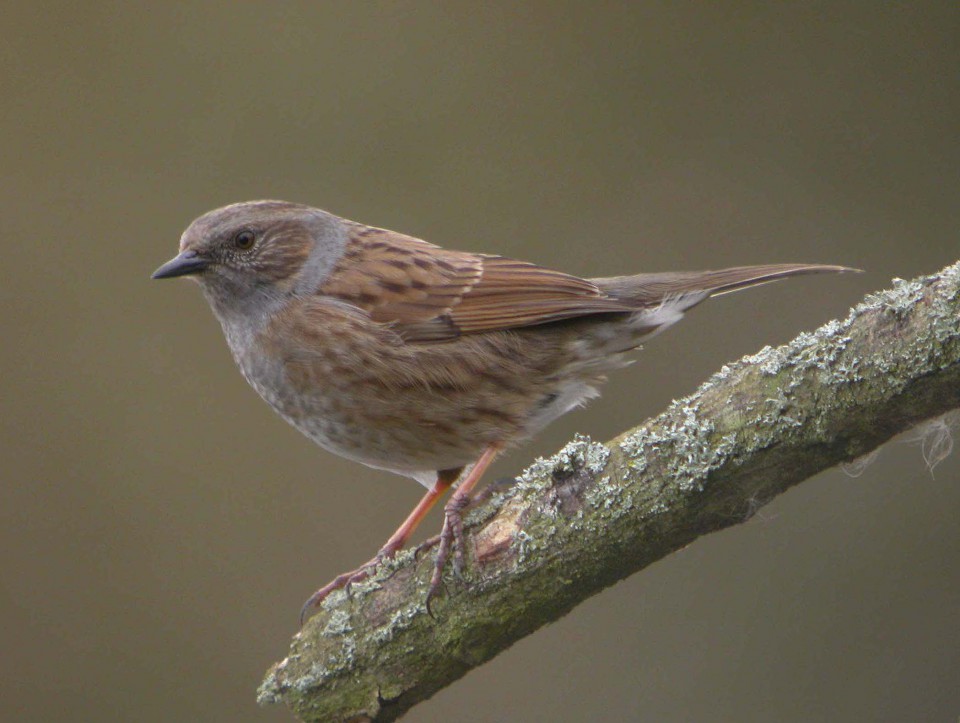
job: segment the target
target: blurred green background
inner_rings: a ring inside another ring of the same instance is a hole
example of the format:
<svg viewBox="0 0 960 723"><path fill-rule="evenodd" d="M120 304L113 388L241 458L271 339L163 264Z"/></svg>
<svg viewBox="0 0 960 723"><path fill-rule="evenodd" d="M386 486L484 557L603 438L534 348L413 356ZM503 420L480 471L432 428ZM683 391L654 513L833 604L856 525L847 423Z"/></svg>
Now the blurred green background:
<svg viewBox="0 0 960 723"><path fill-rule="evenodd" d="M0 217L2 221L2 430L0 719L14 721L282 721L291 714L254 705L254 691L269 663L284 656L302 601L322 582L370 557L419 497L417 484L331 457L275 417L235 371L217 324L193 284L149 281L150 271L174 254L180 232L197 214L229 202L267 197L303 202L453 247L511 255L590 275L797 260L849 264L869 269L863 276L805 278L713 301L648 346L637 365L614 377L603 398L497 464L493 477L511 474L581 430L603 440L661 410L725 362L840 316L867 291L944 266L960 257L960 12L956 3L306 3L127 3L7 2L0 56ZM955 720L960 712L960 457L927 472L917 445L895 443L856 480L832 470L784 495L747 524L709 537L594 598L413 711L407 721L598 720ZM440 529L434 514L422 534Z"/></svg>

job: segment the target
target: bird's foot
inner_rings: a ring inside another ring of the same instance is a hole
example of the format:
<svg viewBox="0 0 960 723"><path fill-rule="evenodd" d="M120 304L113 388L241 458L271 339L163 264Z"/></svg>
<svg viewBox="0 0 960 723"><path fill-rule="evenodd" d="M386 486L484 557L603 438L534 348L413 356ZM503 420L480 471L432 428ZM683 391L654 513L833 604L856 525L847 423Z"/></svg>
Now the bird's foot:
<svg viewBox="0 0 960 723"><path fill-rule="evenodd" d="M452 550L454 555L453 564L453 570L456 577L462 579L465 561L462 515L464 508L468 506L470 500L465 497L461 498L453 497L445 507L445 516L442 530L437 542L438 549L433 572L425 602L427 611L432 616L431 602L439 591L443 583L442 577L445 566Z"/></svg>
<svg viewBox="0 0 960 723"><path fill-rule="evenodd" d="M385 546L373 558L356 569L339 575L314 593L302 606L300 616L300 622L301 628L311 611L317 609L323 601L335 590L344 589L349 596L350 586L370 578L377 568L386 560L394 557L399 548L391 546Z"/></svg>
<svg viewBox="0 0 960 723"><path fill-rule="evenodd" d="M488 501L495 495L509 488L517 483L517 479L508 477L496 480L485 486L479 493L468 498L460 511L460 515L476 508ZM437 546L441 541L441 535L435 535L421 542L414 550L414 559L419 561L421 554Z"/></svg>
<svg viewBox="0 0 960 723"><path fill-rule="evenodd" d="M488 501L496 495L509 489L518 483L518 479L513 477L503 477L495 480L487 484L476 494L471 497L467 509L473 509Z"/></svg>

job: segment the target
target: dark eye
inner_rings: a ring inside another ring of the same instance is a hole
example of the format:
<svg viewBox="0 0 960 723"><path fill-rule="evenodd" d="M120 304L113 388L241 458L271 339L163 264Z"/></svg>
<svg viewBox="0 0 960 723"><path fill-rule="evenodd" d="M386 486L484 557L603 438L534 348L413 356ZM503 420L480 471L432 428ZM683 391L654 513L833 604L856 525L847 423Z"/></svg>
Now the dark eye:
<svg viewBox="0 0 960 723"><path fill-rule="evenodd" d="M255 242L255 236L254 232L248 229L244 229L236 233L236 234L233 238L233 243L235 247L241 250L248 250L252 248Z"/></svg>

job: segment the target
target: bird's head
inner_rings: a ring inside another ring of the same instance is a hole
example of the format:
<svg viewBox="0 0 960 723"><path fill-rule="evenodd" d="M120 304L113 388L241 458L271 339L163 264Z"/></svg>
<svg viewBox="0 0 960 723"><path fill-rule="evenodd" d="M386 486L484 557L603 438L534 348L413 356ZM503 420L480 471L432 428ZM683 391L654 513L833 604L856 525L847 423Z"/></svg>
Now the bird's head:
<svg viewBox="0 0 960 723"><path fill-rule="evenodd" d="M247 313L267 300L278 300L296 293L314 291L331 271L343 252L346 234L340 219L325 212L308 206L279 201L254 201L231 205L208 212L191 223L181 237L178 255L156 270L152 278L190 277L198 281L218 316Z"/></svg>

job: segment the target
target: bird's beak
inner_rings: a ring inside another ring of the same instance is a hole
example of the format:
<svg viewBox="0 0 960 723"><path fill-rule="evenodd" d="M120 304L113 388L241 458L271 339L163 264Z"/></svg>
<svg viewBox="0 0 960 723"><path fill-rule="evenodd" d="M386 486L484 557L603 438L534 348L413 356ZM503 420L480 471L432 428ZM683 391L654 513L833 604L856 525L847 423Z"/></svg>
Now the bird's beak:
<svg viewBox="0 0 960 723"><path fill-rule="evenodd" d="M200 256L195 251L190 250L182 252L175 257L158 268L152 275L152 279L160 279L178 277L188 275L196 274L204 270L209 265L207 260Z"/></svg>

